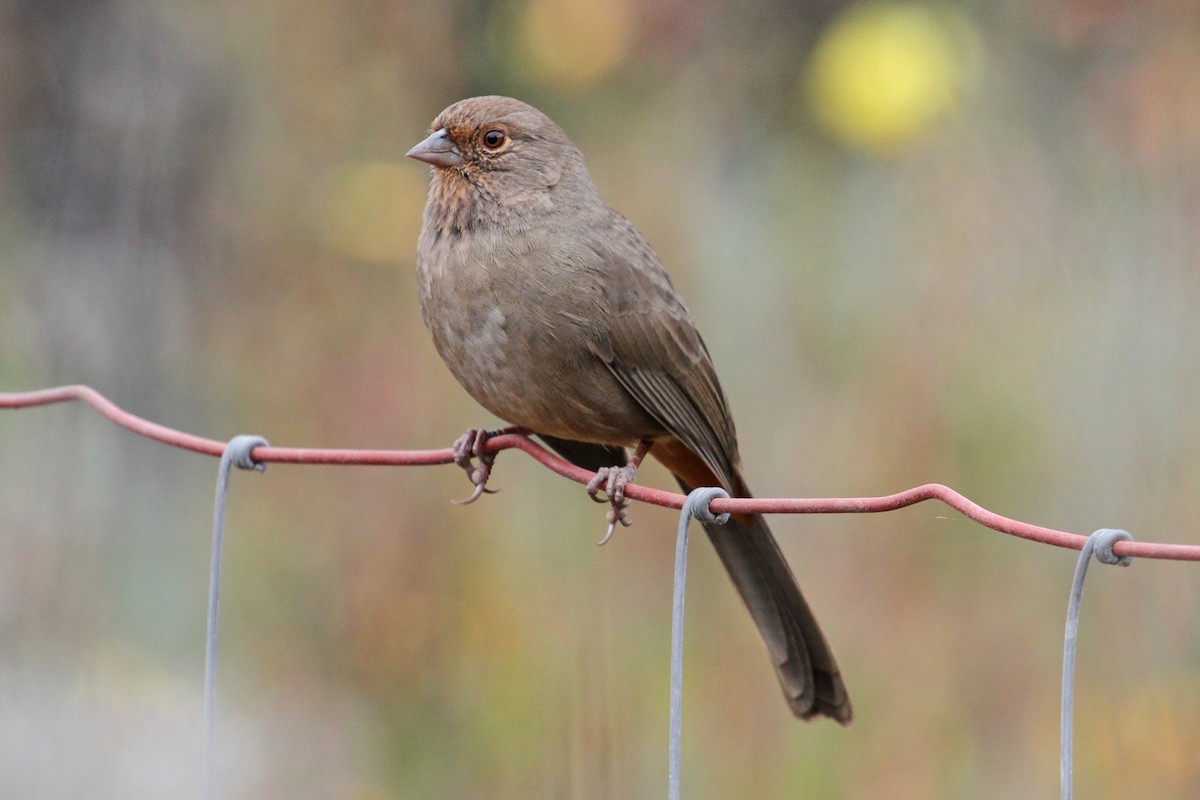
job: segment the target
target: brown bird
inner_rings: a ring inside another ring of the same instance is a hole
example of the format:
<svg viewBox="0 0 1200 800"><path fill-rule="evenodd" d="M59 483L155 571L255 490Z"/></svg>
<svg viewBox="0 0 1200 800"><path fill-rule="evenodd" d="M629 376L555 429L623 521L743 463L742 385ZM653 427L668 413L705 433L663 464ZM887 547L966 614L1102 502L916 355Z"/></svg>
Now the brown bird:
<svg viewBox="0 0 1200 800"><path fill-rule="evenodd" d="M488 411L541 438L571 462L599 473L588 489L594 498L602 488L612 504L609 522L623 521L624 487L647 451L669 469L684 489L719 485L735 496L751 496L742 476L733 421L709 354L665 268L640 232L602 199L577 149L555 123L535 108L511 98L489 96L463 100L448 107L433 121L430 135L406 154L433 166L417 256L420 304L437 350L459 382ZM763 517L741 514L725 525L707 524L706 531L765 642L789 706L797 717L827 716L845 725L852 719L851 705L834 657ZM477 486L473 499L483 492L492 460L482 449L491 432L473 429L456 443L456 457ZM625 447L638 448L628 462Z"/></svg>

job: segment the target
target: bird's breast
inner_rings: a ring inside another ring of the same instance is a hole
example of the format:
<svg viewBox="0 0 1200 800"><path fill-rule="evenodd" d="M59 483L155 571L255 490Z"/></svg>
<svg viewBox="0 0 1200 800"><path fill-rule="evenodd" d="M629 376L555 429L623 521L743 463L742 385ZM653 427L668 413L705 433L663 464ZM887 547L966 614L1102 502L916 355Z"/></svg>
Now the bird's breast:
<svg viewBox="0 0 1200 800"><path fill-rule="evenodd" d="M515 235L496 241L481 231L459 236L433 236L424 231L418 262L422 312L436 347L454 376L480 404L501 418L539 432L570 438L615 442L636 441L642 434L644 412L635 407L603 362L594 353L591 343L605 335L603 316L599 309L601 286L560 246L533 247Z"/></svg>

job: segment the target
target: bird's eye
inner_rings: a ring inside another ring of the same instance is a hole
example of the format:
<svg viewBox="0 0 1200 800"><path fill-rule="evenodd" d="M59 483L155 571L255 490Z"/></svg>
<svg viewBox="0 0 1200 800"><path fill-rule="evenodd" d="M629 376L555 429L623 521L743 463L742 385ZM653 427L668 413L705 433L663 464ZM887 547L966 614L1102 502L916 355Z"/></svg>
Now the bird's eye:
<svg viewBox="0 0 1200 800"><path fill-rule="evenodd" d="M507 140L505 132L499 129L489 129L483 136L483 143L485 147L491 150L495 150L504 145Z"/></svg>

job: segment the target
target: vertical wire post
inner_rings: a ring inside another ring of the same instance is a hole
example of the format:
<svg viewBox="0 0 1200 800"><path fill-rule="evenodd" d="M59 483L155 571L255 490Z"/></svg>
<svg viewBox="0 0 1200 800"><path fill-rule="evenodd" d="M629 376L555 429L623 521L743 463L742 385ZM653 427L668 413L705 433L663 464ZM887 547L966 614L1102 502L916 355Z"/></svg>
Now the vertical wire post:
<svg viewBox="0 0 1200 800"><path fill-rule="evenodd" d="M1116 541L1130 541L1134 538L1126 531L1114 529L1099 529L1089 536L1080 551L1070 592L1065 630L1064 645L1060 731L1060 800L1071 800L1073 792L1073 725L1075 668L1081 595L1088 566L1093 554L1103 563L1128 567L1132 558L1118 556L1112 551Z"/></svg>
<svg viewBox="0 0 1200 800"><path fill-rule="evenodd" d="M701 487L690 492L681 510L677 538L673 598L669 733L668 800L681 800L681 749L683 645L687 547L690 520L694 517L704 523L724 524L729 518L728 514L714 515L708 506L713 499L730 497L723 489L716 487Z"/></svg>
<svg viewBox="0 0 1200 800"><path fill-rule="evenodd" d="M214 504L212 548L207 613L203 710L203 771L204 797L209 800L215 797L214 720L215 716L216 666L219 619L219 605L225 516L231 463L240 468L263 472L267 464L252 460L251 453L255 447L270 445L264 437L249 435L239 435L230 440L222 454L219 464Z"/></svg>

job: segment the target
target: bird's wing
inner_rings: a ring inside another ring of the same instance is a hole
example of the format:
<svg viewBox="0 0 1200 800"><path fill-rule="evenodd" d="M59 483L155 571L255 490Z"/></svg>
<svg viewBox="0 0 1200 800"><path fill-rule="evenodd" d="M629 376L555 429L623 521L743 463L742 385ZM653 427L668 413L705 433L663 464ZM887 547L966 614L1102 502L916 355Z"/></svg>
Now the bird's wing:
<svg viewBox="0 0 1200 800"><path fill-rule="evenodd" d="M737 467L736 433L712 360L681 298L649 244L633 226L616 213L607 236L591 244L602 263L609 321L605 337L594 342L593 351L603 360L623 387L674 437L700 456L724 486L732 488Z"/></svg>

